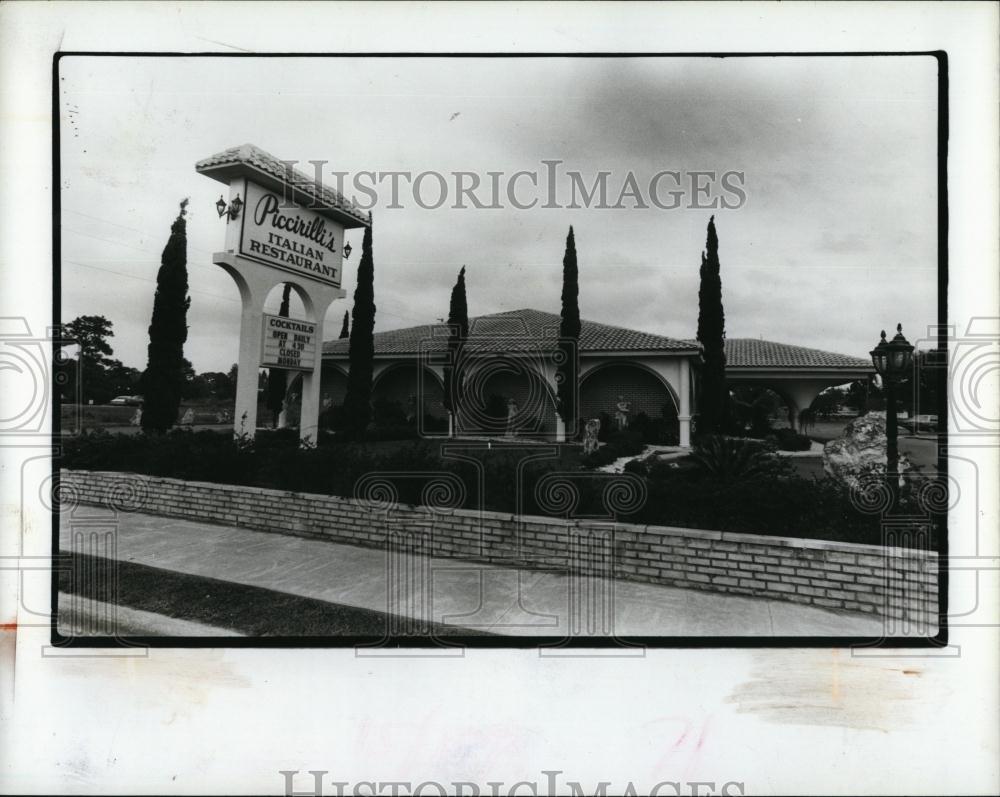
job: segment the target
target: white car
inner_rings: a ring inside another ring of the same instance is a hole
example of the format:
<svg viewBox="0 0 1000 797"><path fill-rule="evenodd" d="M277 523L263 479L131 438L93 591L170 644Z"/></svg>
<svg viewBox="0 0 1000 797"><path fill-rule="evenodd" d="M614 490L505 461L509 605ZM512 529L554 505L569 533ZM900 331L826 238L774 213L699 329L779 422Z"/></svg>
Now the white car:
<svg viewBox="0 0 1000 797"><path fill-rule="evenodd" d="M140 406L143 400L141 396L133 396L123 395L114 398L108 403L112 405Z"/></svg>

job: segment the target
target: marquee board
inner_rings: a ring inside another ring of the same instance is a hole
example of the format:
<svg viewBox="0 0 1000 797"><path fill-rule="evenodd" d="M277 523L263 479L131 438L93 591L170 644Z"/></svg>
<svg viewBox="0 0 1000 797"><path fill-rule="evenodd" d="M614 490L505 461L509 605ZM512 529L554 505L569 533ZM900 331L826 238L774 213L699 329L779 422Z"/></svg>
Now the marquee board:
<svg viewBox="0 0 1000 797"><path fill-rule="evenodd" d="M264 314L261 366L292 370L313 371L316 359L316 339L317 323L310 322L274 315Z"/></svg>

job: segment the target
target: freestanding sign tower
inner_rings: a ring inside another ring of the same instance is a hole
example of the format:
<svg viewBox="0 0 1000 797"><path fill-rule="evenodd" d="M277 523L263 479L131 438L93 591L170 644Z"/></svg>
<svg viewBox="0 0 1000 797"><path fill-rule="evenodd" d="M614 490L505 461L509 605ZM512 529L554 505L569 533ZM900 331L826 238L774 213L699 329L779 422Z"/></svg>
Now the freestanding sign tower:
<svg viewBox="0 0 1000 797"><path fill-rule="evenodd" d="M225 250L213 255L213 262L225 269L237 283L242 301L242 312L234 426L235 435L253 437L256 429L258 397L258 371L262 365L302 372L301 440L316 442L318 432L320 376L324 317L332 301L346 297L341 285L345 229L370 226L370 217L335 191L307 177L280 160L248 143L222 152L197 163L195 170L228 186L229 200L219 198L219 214L226 217ZM289 282L303 302L308 321L264 314L264 303L274 286Z"/></svg>

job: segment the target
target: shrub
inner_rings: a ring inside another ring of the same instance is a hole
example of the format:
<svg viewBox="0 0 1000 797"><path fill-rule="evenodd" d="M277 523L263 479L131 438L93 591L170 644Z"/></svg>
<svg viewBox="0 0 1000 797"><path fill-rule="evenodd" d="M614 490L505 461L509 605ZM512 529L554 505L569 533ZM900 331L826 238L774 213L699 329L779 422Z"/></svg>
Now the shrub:
<svg viewBox="0 0 1000 797"><path fill-rule="evenodd" d="M643 460L635 459L624 464L623 472L645 477L649 472L649 468Z"/></svg>
<svg viewBox="0 0 1000 797"><path fill-rule="evenodd" d="M607 442L591 455L581 459L586 467L600 467L611 463L618 459L628 456L636 456L642 453L645 448L641 434L638 430L630 428L622 431L615 431L608 435Z"/></svg>
<svg viewBox="0 0 1000 797"><path fill-rule="evenodd" d="M629 428L637 431L644 443L655 445L677 445L679 441L679 432L677 419L669 416L653 419L641 411L632 421Z"/></svg>
<svg viewBox="0 0 1000 797"><path fill-rule="evenodd" d="M127 471L157 476L361 498L365 475L390 483L399 502L415 504L427 503L426 487L443 476L456 486L447 499L456 507L566 517L609 517L605 491L617 476L588 473L578 447L562 446L557 457L526 462L524 447L496 445L462 452L463 459L443 456L440 442L417 440L384 449L344 441L339 435L321 435L318 447L300 449L294 430L261 431L252 443L240 445L229 434L177 430L161 436L88 433L63 440L62 468ZM617 513L614 518L626 522L881 544L881 514L860 512L843 486L831 479L805 479L789 475L790 464L760 444L707 437L693 455L675 461L630 462L626 471L645 478L646 501L632 510ZM643 444L628 432L615 435L606 447L612 459L641 451ZM562 503L543 493L549 473L572 484L570 503ZM927 480L914 473L903 496L905 504L927 487Z"/></svg>
<svg viewBox="0 0 1000 797"><path fill-rule="evenodd" d="M598 415L601 424L598 436L599 441L604 442L608 440L611 435L615 432L611 416L606 412L602 412Z"/></svg>
<svg viewBox="0 0 1000 797"><path fill-rule="evenodd" d="M718 435L709 435L701 438L691 457L694 462L702 472L721 484L727 484L789 475L792 469L788 462L777 457L762 444Z"/></svg>
<svg viewBox="0 0 1000 797"><path fill-rule="evenodd" d="M811 448L812 442L810 438L800 434L789 428L782 428L772 432L769 438L774 444L778 450L787 451L805 451Z"/></svg>

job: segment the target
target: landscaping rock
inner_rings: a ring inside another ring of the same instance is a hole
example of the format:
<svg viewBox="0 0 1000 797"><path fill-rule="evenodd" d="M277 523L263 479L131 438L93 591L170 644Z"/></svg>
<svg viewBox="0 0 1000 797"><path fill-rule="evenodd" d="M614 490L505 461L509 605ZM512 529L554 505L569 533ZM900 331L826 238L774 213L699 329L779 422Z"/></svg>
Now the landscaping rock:
<svg viewBox="0 0 1000 797"><path fill-rule="evenodd" d="M863 471L870 470L874 467L884 472L886 467L887 453L886 421L884 412L871 412L852 421L846 428L842 436L827 443L822 452L825 473L852 487L858 486L858 477ZM899 454L899 470L901 474L910 469L911 464L904 454Z"/></svg>

